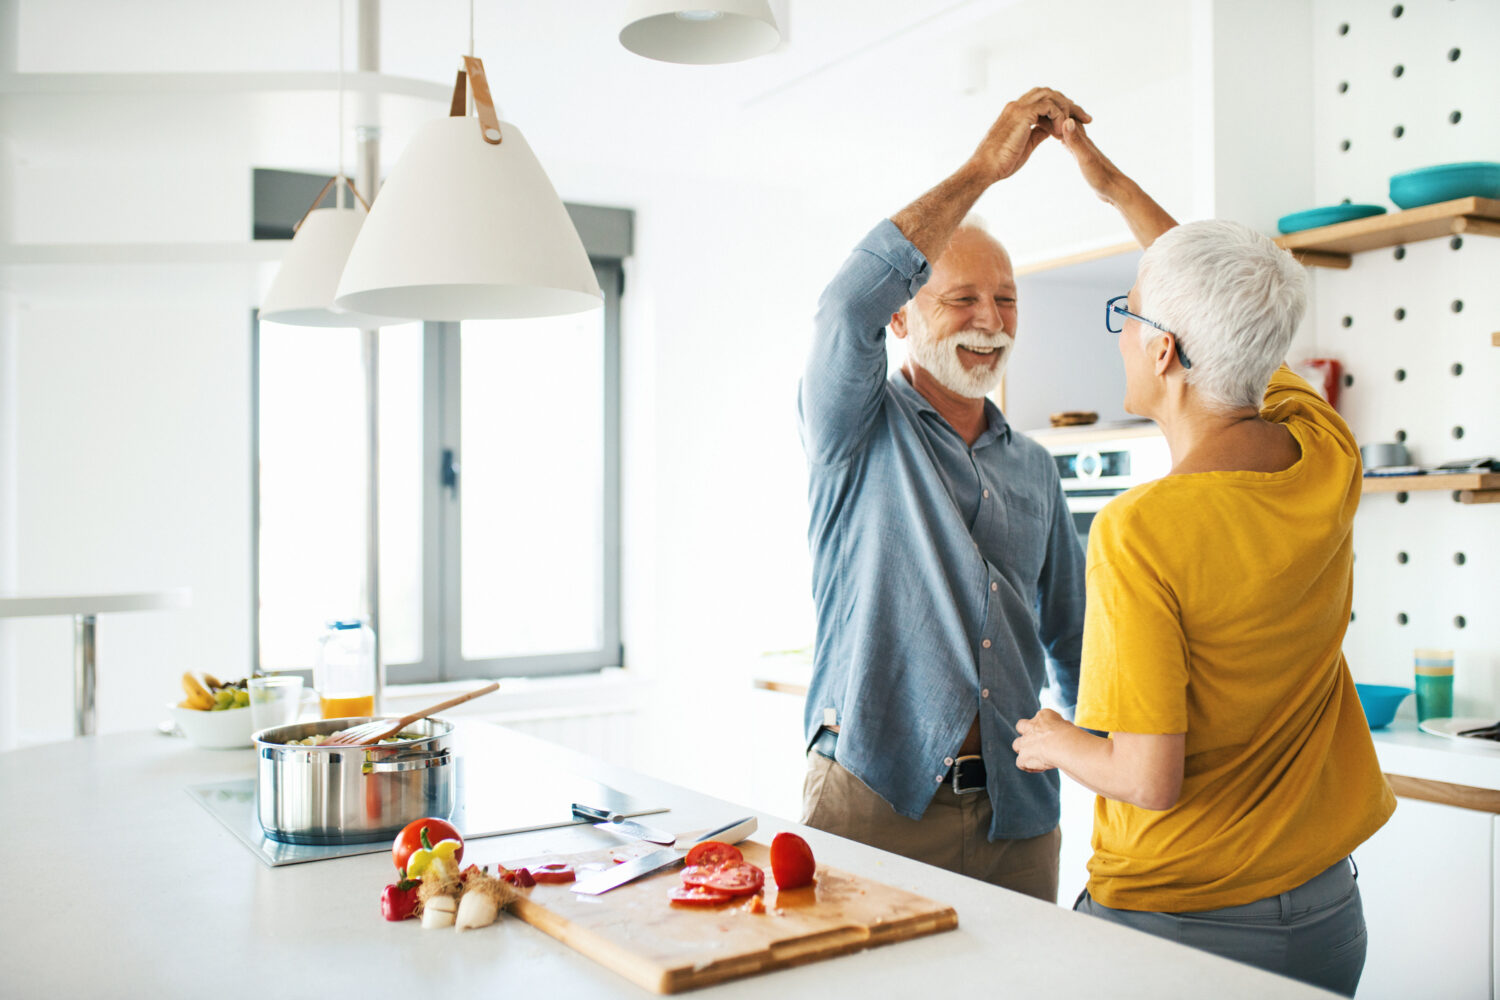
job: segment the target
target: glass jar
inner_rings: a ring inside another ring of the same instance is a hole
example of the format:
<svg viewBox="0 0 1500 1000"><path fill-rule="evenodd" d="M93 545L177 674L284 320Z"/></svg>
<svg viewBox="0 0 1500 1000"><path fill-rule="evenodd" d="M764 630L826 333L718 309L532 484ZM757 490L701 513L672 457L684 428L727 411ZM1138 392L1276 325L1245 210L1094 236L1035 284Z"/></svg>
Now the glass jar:
<svg viewBox="0 0 1500 1000"><path fill-rule="evenodd" d="M367 718L375 715L376 647L374 632L360 620L330 621L320 639L320 651L313 671L313 685L319 695L322 719Z"/></svg>

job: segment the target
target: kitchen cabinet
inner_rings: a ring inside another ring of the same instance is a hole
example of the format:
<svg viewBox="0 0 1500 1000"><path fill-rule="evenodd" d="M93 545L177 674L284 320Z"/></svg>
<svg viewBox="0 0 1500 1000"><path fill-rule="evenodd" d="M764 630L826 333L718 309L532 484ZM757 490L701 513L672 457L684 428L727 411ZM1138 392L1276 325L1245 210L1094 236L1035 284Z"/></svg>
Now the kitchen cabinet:
<svg viewBox="0 0 1500 1000"><path fill-rule="evenodd" d="M1354 852L1369 938L1366 964L1357 997L1361 1000L1405 1000L1415 996L1479 998L1492 996L1491 959L1494 937L1492 910L1495 868L1494 823L1493 814L1400 797L1397 810L1385 826Z"/></svg>

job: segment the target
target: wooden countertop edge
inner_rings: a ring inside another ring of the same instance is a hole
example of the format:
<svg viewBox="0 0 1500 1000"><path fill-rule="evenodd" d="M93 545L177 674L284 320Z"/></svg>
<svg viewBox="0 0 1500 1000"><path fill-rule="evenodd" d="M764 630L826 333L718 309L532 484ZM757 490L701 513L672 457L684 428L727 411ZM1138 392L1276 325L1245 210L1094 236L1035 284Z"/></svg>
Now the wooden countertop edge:
<svg viewBox="0 0 1500 1000"><path fill-rule="evenodd" d="M1500 790L1479 788L1429 779L1387 773L1386 777L1396 796L1500 815Z"/></svg>

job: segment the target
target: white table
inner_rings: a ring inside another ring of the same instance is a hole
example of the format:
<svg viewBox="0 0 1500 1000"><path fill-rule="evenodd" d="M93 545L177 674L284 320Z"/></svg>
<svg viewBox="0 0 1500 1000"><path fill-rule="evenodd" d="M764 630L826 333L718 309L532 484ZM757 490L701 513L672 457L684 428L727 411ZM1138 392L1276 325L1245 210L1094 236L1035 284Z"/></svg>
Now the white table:
<svg viewBox="0 0 1500 1000"><path fill-rule="evenodd" d="M191 592L186 587L166 591L99 595L66 595L19 597L0 597L0 618L54 616L72 616L74 623L74 647L73 668L75 701L74 736L92 735L96 730L96 649L95 632L98 614L109 613L180 609L191 606Z"/></svg>
<svg viewBox="0 0 1500 1000"><path fill-rule="evenodd" d="M463 996L644 998L652 995L512 916L476 932L424 931L413 922L387 923L379 917L379 892L395 875L387 853L268 868L183 790L187 785L253 776L253 751L205 751L153 733L125 733L0 753L0 798L9 822L0 823L0 854L43 881L0 910L0 984L13 996L294 997L337 997L360 991L400 997ZM955 906L958 930L723 984L691 995L709 998L996 996L1130 1000L1212 996L1261 1000L1329 996L1307 986L762 814L757 841L789 828L806 835L821 861ZM459 723L459 752L497 756L530 780L545 781L551 768L563 768L672 807L650 823L678 831L700 829L748 810L484 723ZM471 841L465 859L487 864L552 851L583 851L619 843L608 834L582 826ZM685 752L712 753L711 733L684 733Z"/></svg>

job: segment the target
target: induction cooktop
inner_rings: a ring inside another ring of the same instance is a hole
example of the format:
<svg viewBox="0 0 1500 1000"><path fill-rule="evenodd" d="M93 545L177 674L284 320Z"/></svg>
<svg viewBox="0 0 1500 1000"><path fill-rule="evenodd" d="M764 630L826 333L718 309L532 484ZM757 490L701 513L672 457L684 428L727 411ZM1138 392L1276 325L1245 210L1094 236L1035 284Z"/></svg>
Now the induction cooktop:
<svg viewBox="0 0 1500 1000"><path fill-rule="evenodd" d="M630 817L666 812L667 807L655 806L597 782L566 771L553 770L544 776L506 772L459 755L456 761L456 807L449 819L466 840L581 824L571 813L572 802L596 806ZM389 837L374 842L321 845L286 844L266 837L260 825L256 805L256 779L250 778L188 786L185 790L268 866L274 867L390 850Z"/></svg>

